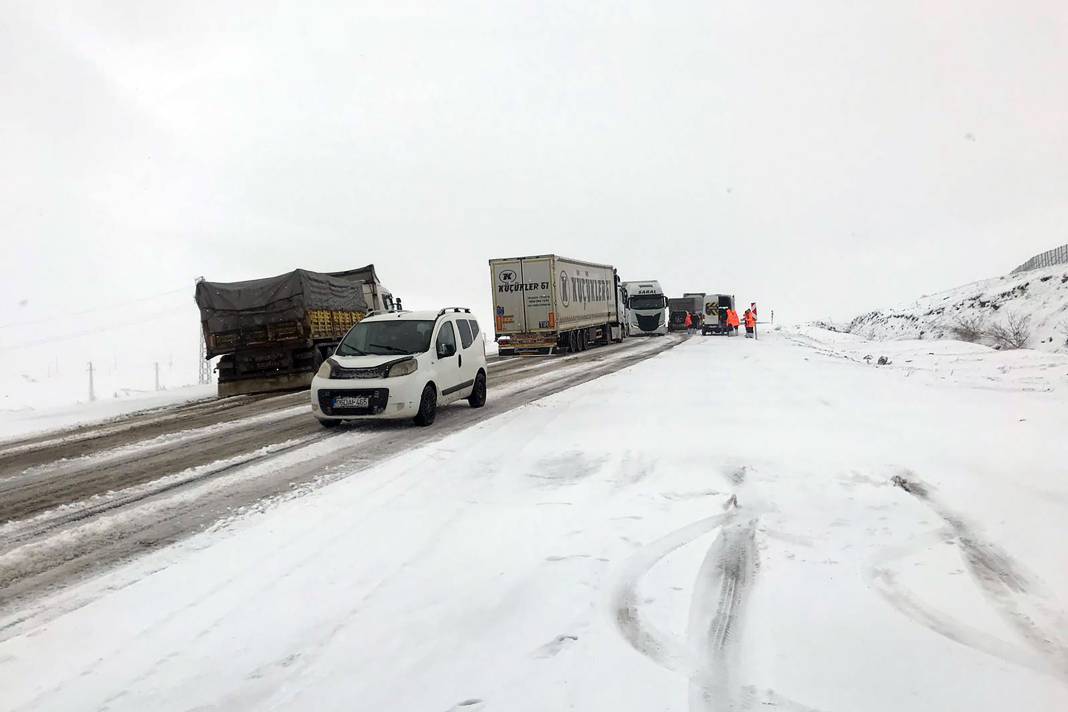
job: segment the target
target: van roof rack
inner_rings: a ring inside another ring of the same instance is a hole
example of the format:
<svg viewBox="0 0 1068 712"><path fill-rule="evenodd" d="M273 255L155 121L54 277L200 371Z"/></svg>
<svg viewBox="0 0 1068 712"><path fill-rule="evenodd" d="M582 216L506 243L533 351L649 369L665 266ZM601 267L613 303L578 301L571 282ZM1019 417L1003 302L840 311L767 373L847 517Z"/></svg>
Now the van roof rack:
<svg viewBox="0 0 1068 712"><path fill-rule="evenodd" d="M441 309L438 313L438 318L444 315L450 310L456 313L471 313L470 308L462 307L447 307Z"/></svg>
<svg viewBox="0 0 1068 712"><path fill-rule="evenodd" d="M409 313L411 310L403 309L382 309L380 310L372 310L366 313L364 318L385 314L396 314Z"/></svg>

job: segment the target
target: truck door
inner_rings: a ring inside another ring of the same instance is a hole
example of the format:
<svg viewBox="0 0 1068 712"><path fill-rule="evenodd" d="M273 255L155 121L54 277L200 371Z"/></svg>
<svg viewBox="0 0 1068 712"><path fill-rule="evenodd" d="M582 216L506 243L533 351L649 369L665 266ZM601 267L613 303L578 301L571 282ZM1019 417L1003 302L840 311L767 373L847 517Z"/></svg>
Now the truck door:
<svg viewBox="0 0 1068 712"><path fill-rule="evenodd" d="M527 332L556 330L559 317L553 310L552 290L553 286L552 264L550 258L522 259L522 268L524 315Z"/></svg>
<svg viewBox="0 0 1068 712"><path fill-rule="evenodd" d="M494 294L495 320L496 331L498 335L506 333L521 333L527 330L523 295L522 260L502 260L491 263Z"/></svg>

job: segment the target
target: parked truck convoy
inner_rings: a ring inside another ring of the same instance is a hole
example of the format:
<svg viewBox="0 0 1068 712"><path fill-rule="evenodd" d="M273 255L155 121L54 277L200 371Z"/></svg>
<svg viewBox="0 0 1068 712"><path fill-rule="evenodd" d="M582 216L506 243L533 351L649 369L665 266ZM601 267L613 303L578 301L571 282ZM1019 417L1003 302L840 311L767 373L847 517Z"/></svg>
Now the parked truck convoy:
<svg viewBox="0 0 1068 712"><path fill-rule="evenodd" d="M321 273L300 269L274 277L238 282L211 282L200 279L196 282L195 298L200 311L206 358L221 357L217 366L219 395L224 396L308 387L316 371L353 325L372 312L386 312L401 308L400 304L380 282L372 264L362 268L334 273Z"/></svg>
<svg viewBox="0 0 1068 712"><path fill-rule="evenodd" d="M615 268L609 265L580 261L551 254L489 260L495 328L501 354L575 352L582 351L591 345L622 341L626 334L625 297Z"/></svg>
<svg viewBox="0 0 1068 712"><path fill-rule="evenodd" d="M626 282L623 286L627 296L627 316L628 335L663 335L668 332L669 324L668 300L658 282L654 280Z"/></svg>

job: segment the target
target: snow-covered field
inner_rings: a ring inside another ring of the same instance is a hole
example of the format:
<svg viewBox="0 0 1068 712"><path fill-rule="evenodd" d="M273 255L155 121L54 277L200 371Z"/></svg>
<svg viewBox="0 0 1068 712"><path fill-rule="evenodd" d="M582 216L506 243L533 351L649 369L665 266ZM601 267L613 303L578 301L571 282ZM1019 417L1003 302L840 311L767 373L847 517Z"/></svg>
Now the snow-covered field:
<svg viewBox="0 0 1068 712"><path fill-rule="evenodd" d="M958 344L959 352L901 343L886 368L869 365L862 356L887 354L885 345L812 329L762 333L760 341L697 337L646 362L521 407L222 529L191 539L53 596L49 607L0 619L0 707L13 710L188 710L192 709L481 710L822 710L1056 710L1068 708L1068 546L1061 526L1068 508L1068 439L1063 437L1068 401L1068 356L1019 353L1025 364L1002 360L1009 355Z"/></svg>
<svg viewBox="0 0 1068 712"><path fill-rule="evenodd" d="M981 319L986 325L1005 324L1011 315L1030 317L1031 338L1027 347L1047 351L1068 352L1068 265L1060 265L980 281L942 292L925 296L913 302L859 316L842 328L864 338L880 340L903 339L953 339L953 327L962 319L968 320Z"/></svg>

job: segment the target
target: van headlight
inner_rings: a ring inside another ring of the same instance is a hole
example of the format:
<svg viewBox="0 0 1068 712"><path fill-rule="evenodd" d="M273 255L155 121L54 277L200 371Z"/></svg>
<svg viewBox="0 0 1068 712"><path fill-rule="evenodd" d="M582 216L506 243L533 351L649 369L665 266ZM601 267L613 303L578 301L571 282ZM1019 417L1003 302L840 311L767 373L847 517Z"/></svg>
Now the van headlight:
<svg viewBox="0 0 1068 712"><path fill-rule="evenodd" d="M412 358L391 365L386 373L386 377L395 377L408 375L414 372L418 369L418 362L416 359Z"/></svg>
<svg viewBox="0 0 1068 712"><path fill-rule="evenodd" d="M316 373L316 376L320 378L328 378L331 376L332 366L331 362L328 360L323 362Z"/></svg>

